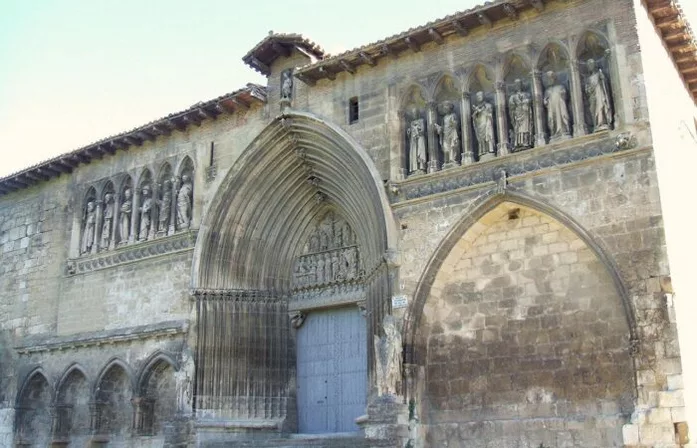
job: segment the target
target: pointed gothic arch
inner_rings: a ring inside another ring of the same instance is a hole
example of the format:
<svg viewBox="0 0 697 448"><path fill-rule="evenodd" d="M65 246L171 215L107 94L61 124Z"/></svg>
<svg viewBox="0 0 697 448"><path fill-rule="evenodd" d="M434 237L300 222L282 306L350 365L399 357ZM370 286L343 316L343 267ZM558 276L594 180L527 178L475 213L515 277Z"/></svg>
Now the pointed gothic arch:
<svg viewBox="0 0 697 448"><path fill-rule="evenodd" d="M293 286L294 261L303 249L311 226L328 207L339 211L355 234L356 243L360 246L366 275L364 299L369 310L368 346L372 348L372 334L376 331L383 315L389 312L394 267L391 256L396 246L397 232L381 178L365 150L341 129L311 114L294 111L274 119L247 148L225 177L202 222L194 254L192 285L198 303L197 392L197 409L218 409L218 415L239 418L260 418L284 421L288 407L293 407L295 391L290 389L295 362L288 312L288 302ZM259 374L252 378L239 372L255 371ZM225 353L222 361L217 353Z"/></svg>
<svg viewBox="0 0 697 448"><path fill-rule="evenodd" d="M445 260L460 239L477 224L479 220L504 202L508 202L531 208L554 219L573 232L580 240L584 242L604 266L611 278L616 292L622 303L629 331L630 340L634 341L638 338L635 314L625 283L620 275L616 263L600 240L596 238L572 217L555 207L542 200L523 193L508 191L504 193L496 193L492 195L485 195L475 202L462 214L463 218L449 231L429 260L420 278L412 300L405 316L404 338L405 346L405 359L407 363L417 363L416 348L416 335L422 316L425 303L429 296L432 285Z"/></svg>
<svg viewBox="0 0 697 448"><path fill-rule="evenodd" d="M16 414L15 435L16 443L20 446L46 446L50 438L52 425L50 410L54 397L54 391L42 367L37 367L28 373L18 393L15 406Z"/></svg>

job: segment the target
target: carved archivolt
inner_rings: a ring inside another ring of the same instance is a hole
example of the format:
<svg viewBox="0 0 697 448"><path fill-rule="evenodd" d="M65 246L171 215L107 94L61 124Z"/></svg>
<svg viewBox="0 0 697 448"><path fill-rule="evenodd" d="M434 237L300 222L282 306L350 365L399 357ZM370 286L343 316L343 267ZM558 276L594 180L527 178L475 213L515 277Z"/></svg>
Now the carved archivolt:
<svg viewBox="0 0 697 448"><path fill-rule="evenodd" d="M541 45L535 61L530 55L530 47L523 53L510 52L497 63L475 63L461 75L430 75L424 83L428 88L415 83L406 89L400 104L403 135L402 174L409 176L423 174L486 160L516 152L612 128L614 124L614 108L610 77L609 46L607 39L599 32L589 30L569 40L576 42L575 51L570 51L566 42L554 41Z"/></svg>
<svg viewBox="0 0 697 448"><path fill-rule="evenodd" d="M193 210L193 189L194 167L192 160L187 155L178 164L175 172L169 162L163 163L155 177L150 169L144 168L135 179L124 173L116 175L112 178L100 181L86 188L87 193L83 196L80 219L80 255L93 255L121 247L170 235L190 229Z"/></svg>

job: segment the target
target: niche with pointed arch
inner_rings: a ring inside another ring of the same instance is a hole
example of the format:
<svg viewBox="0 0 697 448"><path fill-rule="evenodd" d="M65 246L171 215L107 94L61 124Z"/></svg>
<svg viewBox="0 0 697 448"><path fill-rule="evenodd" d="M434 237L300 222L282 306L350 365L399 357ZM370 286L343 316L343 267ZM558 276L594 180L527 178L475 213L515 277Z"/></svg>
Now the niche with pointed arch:
<svg viewBox="0 0 697 448"><path fill-rule="evenodd" d="M622 445L622 425L627 421L633 400L633 366L629 351L630 330L622 299L606 266L579 235L552 217L533 208L509 202L502 202L485 214L465 231L444 256L428 293L416 332L416 360L425 367L424 412L430 419L427 439L431 446L443 446L444 421L457 424L463 440L482 438L508 445L528 439L533 447L547 441L538 439L530 419L546 422L551 431L559 431L561 437L583 438L588 446ZM497 432L495 421L510 420L513 431ZM574 429L552 424L559 418L580 422Z"/></svg>

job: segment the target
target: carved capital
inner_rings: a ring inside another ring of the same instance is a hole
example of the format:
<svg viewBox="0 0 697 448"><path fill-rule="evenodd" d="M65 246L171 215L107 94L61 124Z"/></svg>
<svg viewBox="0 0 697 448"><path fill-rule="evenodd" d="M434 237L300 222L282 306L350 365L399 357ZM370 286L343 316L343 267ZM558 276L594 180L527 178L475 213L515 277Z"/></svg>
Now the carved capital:
<svg viewBox="0 0 697 448"><path fill-rule="evenodd" d="M395 267L399 265L399 253L398 251L393 249L389 249L383 254L383 258L386 263L389 267Z"/></svg>
<svg viewBox="0 0 697 448"><path fill-rule="evenodd" d="M498 81L495 83L496 89L496 90L500 91L504 91L505 89L505 83L502 81Z"/></svg>

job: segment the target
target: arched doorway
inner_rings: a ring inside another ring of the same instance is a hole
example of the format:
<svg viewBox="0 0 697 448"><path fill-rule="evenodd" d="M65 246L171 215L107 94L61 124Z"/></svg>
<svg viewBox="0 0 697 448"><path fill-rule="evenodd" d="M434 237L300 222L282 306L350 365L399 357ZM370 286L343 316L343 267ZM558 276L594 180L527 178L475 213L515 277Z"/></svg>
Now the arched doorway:
<svg viewBox="0 0 697 448"><path fill-rule="evenodd" d="M372 337L383 316L389 312L395 269L388 256L395 247L396 229L380 177L365 151L342 130L310 114L295 112L278 117L255 139L226 176L202 224L194 255L193 284L198 311L196 390L197 415L239 422L272 431L341 432L354 429L353 420L362 414L369 388L369 379L359 384L358 376L371 377ZM338 368L338 376L354 375L356 383L352 395L363 394L357 402L338 399L336 409L354 406L337 424L310 422L298 424L298 415L307 411L297 402L309 396L302 393L330 378L306 376L305 386L299 384L297 364L312 349L302 345L317 340L318 334L305 338L304 334L320 331L325 339L336 335L332 356L318 368ZM339 348L361 339L362 349L347 367L339 363ZM322 320L341 321L346 331L329 333ZM358 303L368 310L365 318L359 313Z"/></svg>

